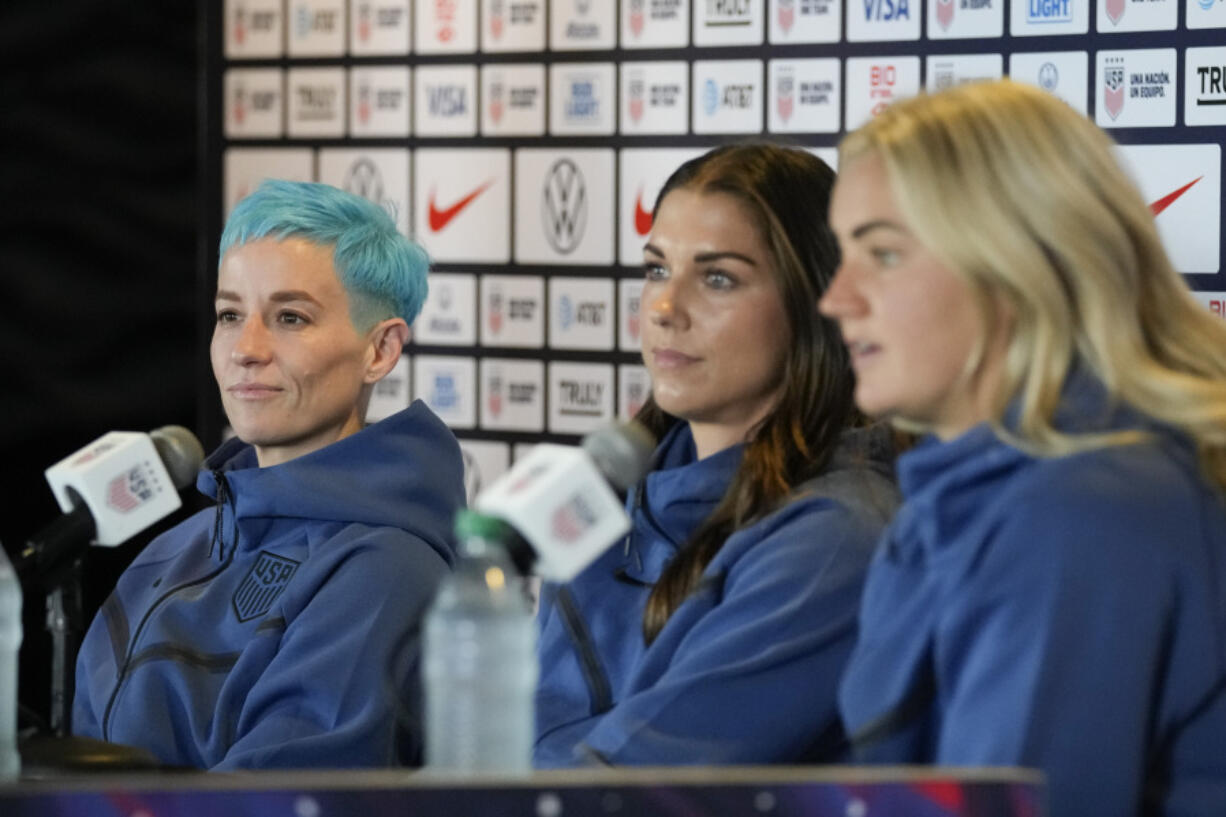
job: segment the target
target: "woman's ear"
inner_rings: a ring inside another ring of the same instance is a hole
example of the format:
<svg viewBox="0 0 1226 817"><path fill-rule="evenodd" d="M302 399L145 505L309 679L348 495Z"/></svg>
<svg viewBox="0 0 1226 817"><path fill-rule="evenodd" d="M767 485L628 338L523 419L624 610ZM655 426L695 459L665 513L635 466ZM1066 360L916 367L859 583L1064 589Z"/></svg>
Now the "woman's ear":
<svg viewBox="0 0 1226 817"><path fill-rule="evenodd" d="M401 318L390 318L379 323L370 330L366 369L364 383L374 383L384 378L395 366L399 361L404 347L407 343L410 336L410 330L406 322Z"/></svg>

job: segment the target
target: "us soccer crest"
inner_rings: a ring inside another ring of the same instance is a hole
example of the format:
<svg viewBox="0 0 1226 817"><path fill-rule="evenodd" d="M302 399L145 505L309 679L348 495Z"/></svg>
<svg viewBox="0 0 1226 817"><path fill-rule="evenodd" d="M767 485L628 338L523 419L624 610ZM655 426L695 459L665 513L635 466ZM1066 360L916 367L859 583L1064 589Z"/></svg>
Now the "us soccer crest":
<svg viewBox="0 0 1226 817"><path fill-rule="evenodd" d="M788 33L794 22L795 17L794 0L777 0L778 19L779 27L786 33Z"/></svg>
<svg viewBox="0 0 1226 817"><path fill-rule="evenodd" d="M503 405L503 388L502 377L497 374L493 374L489 379L487 383L488 387L487 402L490 413L493 417L498 417L501 413Z"/></svg>
<svg viewBox="0 0 1226 817"><path fill-rule="evenodd" d="M640 36L644 25L644 0L630 0L629 9L629 25L633 35L636 38Z"/></svg>
<svg viewBox="0 0 1226 817"><path fill-rule="evenodd" d="M790 118L794 109L794 94L795 82L794 75L791 71L781 70L778 76L776 84L777 110L781 119L786 123Z"/></svg>
<svg viewBox="0 0 1226 817"><path fill-rule="evenodd" d="M245 87L241 84L237 84L234 90L232 109L232 115L236 124L241 125L244 123L246 112L246 92Z"/></svg>
<svg viewBox="0 0 1226 817"><path fill-rule="evenodd" d="M233 31L233 39L236 44L241 45L244 43L246 36L246 10L244 5L240 4L235 9Z"/></svg>
<svg viewBox="0 0 1226 817"><path fill-rule="evenodd" d="M1125 99L1125 72L1123 60L1108 60L1104 70L1104 107L1114 121L1123 110Z"/></svg>
<svg viewBox="0 0 1226 817"><path fill-rule="evenodd" d="M371 87L368 81L359 85L358 90L357 115L360 123L364 125L368 124L371 116Z"/></svg>
<svg viewBox="0 0 1226 817"><path fill-rule="evenodd" d="M232 599L233 608L240 623L264 616L284 590L300 565L299 561L286 558L267 551L261 551L254 565L238 587Z"/></svg>
<svg viewBox="0 0 1226 817"><path fill-rule="evenodd" d="M489 8L490 18L489 16L490 33L493 39L497 40L501 38L504 28L504 5L503 0L492 0Z"/></svg>
<svg viewBox="0 0 1226 817"><path fill-rule="evenodd" d="M643 113L645 84L642 76L633 76L628 83L628 112L631 119L636 123L640 121Z"/></svg>
<svg viewBox="0 0 1226 817"><path fill-rule="evenodd" d="M490 84L489 95L489 115L491 120L494 124L498 124L502 117L504 110L504 95L503 82L496 81Z"/></svg>
<svg viewBox="0 0 1226 817"><path fill-rule="evenodd" d="M500 289L492 289L489 295L489 306L487 320L489 328L491 333L496 334L500 333L503 323L503 295Z"/></svg>
<svg viewBox="0 0 1226 817"><path fill-rule="evenodd" d="M369 41L371 34L371 4L368 2L364 2L358 5L358 13L357 34L360 41L364 43Z"/></svg>
<svg viewBox="0 0 1226 817"><path fill-rule="evenodd" d="M1105 0L1105 10L1108 17L1113 25L1117 24L1124 14L1127 0Z"/></svg>
<svg viewBox="0 0 1226 817"><path fill-rule="evenodd" d="M936 14L938 22L943 30L947 30L952 22L955 11L955 0L937 0L936 5Z"/></svg>

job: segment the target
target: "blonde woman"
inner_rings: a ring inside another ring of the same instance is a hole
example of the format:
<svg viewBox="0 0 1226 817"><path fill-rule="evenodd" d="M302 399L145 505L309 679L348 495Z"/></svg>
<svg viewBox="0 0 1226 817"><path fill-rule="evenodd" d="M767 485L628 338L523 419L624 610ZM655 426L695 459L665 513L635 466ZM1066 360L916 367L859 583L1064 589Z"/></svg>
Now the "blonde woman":
<svg viewBox="0 0 1226 817"><path fill-rule="evenodd" d="M859 758L869 762L1036 766L1047 774L1052 815L1226 814L1226 326L1196 303L1167 259L1144 201L1117 164L1109 138L1065 104L1040 91L1006 81L968 86L898 104L844 140L831 214L843 262L820 307L839 322L857 375L856 400L862 410L931 435L897 463L904 502L872 564L862 608L860 637L840 690L840 707Z"/></svg>

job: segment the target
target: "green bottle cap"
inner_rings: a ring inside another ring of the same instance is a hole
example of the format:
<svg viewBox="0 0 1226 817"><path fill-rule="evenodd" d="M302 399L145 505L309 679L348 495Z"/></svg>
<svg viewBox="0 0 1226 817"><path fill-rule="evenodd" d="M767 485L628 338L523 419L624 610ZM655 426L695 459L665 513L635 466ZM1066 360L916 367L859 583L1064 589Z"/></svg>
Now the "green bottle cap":
<svg viewBox="0 0 1226 817"><path fill-rule="evenodd" d="M479 538L495 542L503 542L507 539L511 529L505 522L494 517L469 509L462 509L456 513L453 529L459 539Z"/></svg>

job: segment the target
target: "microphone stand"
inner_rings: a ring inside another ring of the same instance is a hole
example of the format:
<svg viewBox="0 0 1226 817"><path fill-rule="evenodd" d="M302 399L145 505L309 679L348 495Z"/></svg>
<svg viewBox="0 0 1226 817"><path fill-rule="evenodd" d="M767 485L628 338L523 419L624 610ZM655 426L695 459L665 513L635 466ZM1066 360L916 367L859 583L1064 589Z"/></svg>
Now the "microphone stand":
<svg viewBox="0 0 1226 817"><path fill-rule="evenodd" d="M50 731L57 737L67 736L71 731L71 709L75 691L75 660L84 626L81 578L82 572L82 560L77 558L64 568L56 584L46 595L46 628L52 640L52 665L50 681Z"/></svg>
<svg viewBox="0 0 1226 817"><path fill-rule="evenodd" d="M60 517L28 543L18 562L17 571L23 582L32 576L39 578L39 584L45 591L45 627L51 638L52 648L52 662L50 680L50 730L56 737L64 737L71 732L71 709L75 685L75 660L83 627L82 558L76 554L75 543L91 541L97 529L94 520L85 502L78 501L73 511Z"/></svg>
<svg viewBox="0 0 1226 817"><path fill-rule="evenodd" d="M71 735L71 711L75 689L75 662L84 628L84 610L82 584L83 559L79 544L94 539L96 526L87 506L77 498L74 510L58 519L28 543L15 565L23 585L36 585L45 592L45 627L52 640L49 734L25 739L21 746L24 779L53 779L70 772L139 771L159 768L158 762L148 750Z"/></svg>

